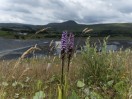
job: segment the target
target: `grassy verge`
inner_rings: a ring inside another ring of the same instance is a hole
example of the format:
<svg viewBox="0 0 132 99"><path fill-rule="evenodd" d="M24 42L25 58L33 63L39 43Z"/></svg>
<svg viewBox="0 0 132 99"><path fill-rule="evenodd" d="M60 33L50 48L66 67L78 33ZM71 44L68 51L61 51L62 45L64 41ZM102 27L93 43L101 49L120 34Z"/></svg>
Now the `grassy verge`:
<svg viewBox="0 0 132 99"><path fill-rule="evenodd" d="M131 62L132 56L132 51L130 50L115 52L110 51L109 54L106 50L106 42L104 41L102 52L96 52L96 46L92 48L89 44L89 39L87 39L86 44L86 48L82 50L81 54L77 55L75 54L73 58L70 67L70 71L68 75L66 71L65 73L64 82L65 80L64 87L64 99L131 99L132 97L132 84L131 80L132 76L132 60ZM18 65L17 62L19 60L1 61L0 64L0 99L61 99L61 60L58 56L52 57L43 57L39 58L23 59ZM67 67L63 67L66 69L67 71Z"/></svg>

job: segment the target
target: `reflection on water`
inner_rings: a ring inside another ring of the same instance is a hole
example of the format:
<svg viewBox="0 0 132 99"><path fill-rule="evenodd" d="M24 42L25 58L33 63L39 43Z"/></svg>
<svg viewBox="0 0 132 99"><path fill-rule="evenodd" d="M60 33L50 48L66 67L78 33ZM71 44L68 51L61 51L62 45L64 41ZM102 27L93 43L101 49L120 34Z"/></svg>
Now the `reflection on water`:
<svg viewBox="0 0 132 99"><path fill-rule="evenodd" d="M117 45L107 45L107 51L112 50L116 51L118 49Z"/></svg>
<svg viewBox="0 0 132 99"><path fill-rule="evenodd" d="M42 49L41 51L36 51L34 55L40 57L41 56L43 56L49 54L55 55L60 53L61 49L60 50L61 45L60 41L57 39L55 39L53 44L55 47L56 48L49 53L50 47L49 49L49 44L52 39L36 40L20 40L6 39L0 38L0 59L14 59L20 57L24 51L25 51L36 44L38 44L38 47ZM112 50L116 51L120 49L121 48L123 48L123 50L127 48L132 48L132 41L123 41L123 40L121 41L117 40L119 41L113 40L115 41L109 41L107 44L107 51ZM85 46L84 43L85 39L82 39L82 42L81 40L79 46ZM27 57L32 57L33 55L34 54L31 54ZM78 40L79 39L75 39L75 45ZM78 53L80 49L81 48L78 48ZM93 41L92 43L94 43Z"/></svg>

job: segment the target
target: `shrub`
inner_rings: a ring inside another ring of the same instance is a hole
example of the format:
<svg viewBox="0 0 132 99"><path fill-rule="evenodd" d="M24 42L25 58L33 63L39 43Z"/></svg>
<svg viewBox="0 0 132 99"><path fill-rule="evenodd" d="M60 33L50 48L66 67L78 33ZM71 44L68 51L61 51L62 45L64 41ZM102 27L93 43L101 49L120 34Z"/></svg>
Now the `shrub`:
<svg viewBox="0 0 132 99"><path fill-rule="evenodd" d="M82 63L80 67L80 74L78 75L83 76L80 78L84 78L85 84L90 85L88 86L94 85L97 89L98 87L98 91L104 92L106 94L113 94L109 96L113 96L116 94L122 95L121 96L126 98L126 94L129 86L130 84L130 79L128 76L128 74L132 71L130 70L129 72L128 65L129 55L127 55L131 53L131 51L129 50L124 52L120 50L120 51L115 53L111 51L107 52L106 48L107 46L107 39L109 38L105 38L103 42L102 50L101 52L97 52L97 48L96 43L93 48L92 46L91 48L90 43L90 39L89 37L86 41L86 45L84 49L82 49L81 60L82 58ZM120 89L120 93L119 91ZM112 93L109 93L110 92Z"/></svg>

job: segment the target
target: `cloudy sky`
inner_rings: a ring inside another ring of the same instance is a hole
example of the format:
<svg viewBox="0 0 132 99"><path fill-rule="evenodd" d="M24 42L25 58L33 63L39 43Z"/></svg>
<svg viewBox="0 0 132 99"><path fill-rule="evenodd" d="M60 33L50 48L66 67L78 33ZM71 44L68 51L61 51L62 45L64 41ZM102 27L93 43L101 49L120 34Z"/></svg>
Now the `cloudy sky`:
<svg viewBox="0 0 132 99"><path fill-rule="evenodd" d="M106 23L125 22L132 22L132 0L0 0L0 23L17 23L36 24L45 24L53 22L60 22L68 20L74 20L79 23L93 24L102 23Z"/></svg>

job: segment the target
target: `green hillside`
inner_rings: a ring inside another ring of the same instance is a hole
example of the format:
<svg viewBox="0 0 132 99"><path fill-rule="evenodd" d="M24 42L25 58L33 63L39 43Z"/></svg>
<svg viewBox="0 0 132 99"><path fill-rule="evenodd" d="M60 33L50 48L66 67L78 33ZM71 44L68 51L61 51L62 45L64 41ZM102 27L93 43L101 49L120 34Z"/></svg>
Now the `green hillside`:
<svg viewBox="0 0 132 99"><path fill-rule="evenodd" d="M51 27L45 32L41 32L43 33L38 34L38 36L41 35L40 38L43 37L57 37L61 35L62 31L67 30L75 33L76 36L79 36L82 30L87 27L93 29L93 31L88 34L83 35L85 36L100 37L102 37L110 35L112 37L132 37L132 23L118 23L102 24L97 24L89 25L83 24L79 24L74 21L70 20L71 21L68 21L60 23L50 23L46 25L31 25L27 24L11 23L0 23L0 36L3 36L3 33L4 31L9 33L10 31L10 34L15 35L15 33L17 34L19 32L24 33L28 33L28 35L32 35L33 34L40 29L47 27Z"/></svg>

